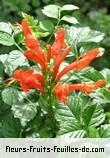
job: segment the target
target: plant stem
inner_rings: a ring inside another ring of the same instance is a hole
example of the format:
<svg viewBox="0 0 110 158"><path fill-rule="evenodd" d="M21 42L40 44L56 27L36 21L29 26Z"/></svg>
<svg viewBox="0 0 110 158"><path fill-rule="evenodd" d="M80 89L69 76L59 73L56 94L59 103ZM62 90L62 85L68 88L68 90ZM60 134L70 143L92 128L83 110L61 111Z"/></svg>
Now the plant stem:
<svg viewBox="0 0 110 158"><path fill-rule="evenodd" d="M60 18L60 9L59 11L59 15L57 23L55 27L55 29L49 38L47 42L48 43L49 43L52 37L56 31L59 25L61 19Z"/></svg>
<svg viewBox="0 0 110 158"><path fill-rule="evenodd" d="M49 96L49 101L48 99L49 105L48 103L49 107L49 117L51 121L52 125L53 137L56 137L56 128L57 130L56 124L56 120L54 114L52 103L52 90L53 88L52 84L51 75L49 78L49 88L48 92Z"/></svg>
<svg viewBox="0 0 110 158"><path fill-rule="evenodd" d="M23 53L24 52L22 48L21 50L21 47L17 44L15 40L14 39L14 43L17 48Z"/></svg>
<svg viewBox="0 0 110 158"><path fill-rule="evenodd" d="M14 43L15 46L23 53L24 52L22 48L17 44L14 38L14 36L12 36Z"/></svg>
<svg viewBox="0 0 110 158"><path fill-rule="evenodd" d="M36 107L36 106L26 95L25 98L28 102L29 103L34 106Z"/></svg>
<svg viewBox="0 0 110 158"><path fill-rule="evenodd" d="M79 56L77 46L77 37L74 44L75 53L76 55L76 60Z"/></svg>

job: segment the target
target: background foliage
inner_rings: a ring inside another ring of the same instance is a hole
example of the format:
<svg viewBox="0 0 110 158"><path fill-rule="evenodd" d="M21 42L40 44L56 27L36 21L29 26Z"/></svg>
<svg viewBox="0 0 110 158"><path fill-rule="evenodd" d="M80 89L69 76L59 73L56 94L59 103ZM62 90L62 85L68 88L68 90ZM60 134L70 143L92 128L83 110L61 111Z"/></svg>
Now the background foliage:
<svg viewBox="0 0 110 158"><path fill-rule="evenodd" d="M79 7L81 9L76 11L71 11L69 14L74 16L77 17L77 18L82 26L90 26L90 28L101 31L101 32L105 33L105 37L101 44L101 46L105 48L107 52L106 54L105 52L105 59L100 59L97 61L97 65L94 66L98 68L96 69L101 69L102 67L106 67L110 68L110 61L109 63L110 58L109 54L110 40L110 30L109 32L110 24L110 15L109 17L110 11L110 1L108 0L101 1L99 0L92 0L88 1L84 0L76 1L78 0L64 0L66 1L58 0L26 0L25 3L21 0L1 0L0 11L0 20L3 21L9 21L13 23L15 21L20 22L21 20L21 12L26 12L26 13L34 16L40 20L44 20L46 18L43 14L41 10L45 5L54 4L61 6L62 6L65 4L73 4ZM5 52L9 50L9 48L5 49L5 50L2 48Z"/></svg>
<svg viewBox="0 0 110 158"><path fill-rule="evenodd" d="M42 46L47 40L48 34L52 32L56 23L55 18L48 22L48 28L44 20L50 20L41 11L44 6L51 4L55 4L61 6L65 4L73 4L79 7L79 10L67 12L67 14L71 15L77 18L80 24L73 25L65 20L70 27L64 24L62 20L61 24L67 29L66 38L69 45L75 44L75 33L81 33L77 45L78 53L73 47L72 49L75 58L86 51L98 46L104 47L106 51L104 57L96 60L92 65L94 68L90 67L78 73L70 74L71 75L76 75L76 77L67 81L76 81L76 78L79 81L96 81L99 79L107 79L107 86L109 89L110 83L110 53L110 30L109 32L110 24L110 1L108 0L103 1L97 0L92 0L88 1L84 0L76 1L78 0L67 0L63 1L59 0L25 0L25 4L23 0L1 0L0 13L0 21L11 22L20 22L22 18L21 13L22 12L32 15L37 19L39 19L40 23L39 25L37 20L32 25L34 31L36 25L39 31L36 35L42 42ZM90 98L86 96L81 93L77 98L77 93L72 93L72 94L68 101L67 106L62 106L59 102L57 105L57 109L55 112L55 116L58 122L60 122L60 129L57 136L70 137L110 137L110 99L109 92L104 89L100 89L91 94ZM44 104L41 100L39 104L39 93L34 90L30 91L27 95L22 92L20 92L14 87L3 89L1 86L0 91L1 95L0 102L0 137L53 137L52 132L52 125L49 118L46 110L41 108ZM0 74L0 83L4 77L6 80L8 76L11 76L13 71L18 67L22 67L26 68L29 67L29 63L20 51L16 50L16 41L20 44L24 42L22 34L17 35L18 31L14 29L14 40L11 35L12 33L12 28L9 27L9 25L5 26L5 32L3 26L0 30L3 33L0 37L0 54L2 54L0 58L0 67L1 65ZM67 58L70 62L71 56ZM28 102L30 98L32 102ZM24 13L23 15L25 18L26 16ZM31 18L29 17L31 23ZM22 102L22 107L20 106ZM2 44L7 45L3 46ZM2 72L5 70L5 73ZM31 62L31 66L33 66ZM36 67L33 68L37 69Z"/></svg>

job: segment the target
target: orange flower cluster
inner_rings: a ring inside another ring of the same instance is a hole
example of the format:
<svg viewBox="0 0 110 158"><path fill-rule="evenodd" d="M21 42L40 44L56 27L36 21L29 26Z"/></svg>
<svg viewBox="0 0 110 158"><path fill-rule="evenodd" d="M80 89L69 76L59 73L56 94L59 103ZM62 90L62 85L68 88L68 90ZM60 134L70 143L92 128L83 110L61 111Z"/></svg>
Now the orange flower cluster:
<svg viewBox="0 0 110 158"><path fill-rule="evenodd" d="M17 79L20 83L20 85L25 92L29 91L30 88L36 88L40 90L42 94L44 93L43 90L44 79L43 78L40 74L33 74L33 70L32 69L25 71L21 69L18 69L20 70L16 70L13 74L13 77Z"/></svg>
<svg viewBox="0 0 110 158"><path fill-rule="evenodd" d="M61 83L60 80L65 74L72 70L79 70L84 68L97 57L101 56L103 54L103 50L99 48L94 48L96 49L91 50L80 57L74 62L65 67L60 73L59 70L61 64L65 59L71 50L69 46L68 48L67 46L64 39L64 29L60 28L57 33L55 40L52 46L47 44L46 49L47 53L43 52L39 42L32 33L27 21L24 19L22 22L22 29L24 33L25 39L25 45L27 49L28 50L24 51L24 55L30 60L40 65L42 73L42 75L38 74L34 74L33 70L29 70L25 71L21 69L14 72L13 77L20 82L20 85L25 92L29 91L30 88L34 88L39 89L42 95L45 94L45 89L47 85L44 83L49 83L45 81L48 80L48 74L51 74L50 80L54 82L53 87L52 87L57 99L64 103L68 100L67 99L69 92L76 90L84 91L87 95L88 94L93 90L94 90L102 86L105 82L105 80L99 80L95 83L96 82L87 83L75 84L71 84ZM54 62L50 69L49 65L51 61L52 59Z"/></svg>

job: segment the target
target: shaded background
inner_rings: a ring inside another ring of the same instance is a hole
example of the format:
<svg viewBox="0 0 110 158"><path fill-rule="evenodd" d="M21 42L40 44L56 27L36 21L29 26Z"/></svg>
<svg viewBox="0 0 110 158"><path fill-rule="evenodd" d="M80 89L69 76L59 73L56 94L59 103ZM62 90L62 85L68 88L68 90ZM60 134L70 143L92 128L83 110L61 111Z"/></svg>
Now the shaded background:
<svg viewBox="0 0 110 158"><path fill-rule="evenodd" d="M106 67L110 68L110 56L109 52L110 48L110 6L110 0L102 0L104 1L98 0L88 0L90 1L84 0L79 0L81 1L75 0L64 0L66 1L60 0L1 0L0 5L0 21L9 21L13 23L16 21L20 22L22 18L21 13L22 11L28 14L32 15L40 20L47 18L42 13L41 9L45 6L50 4L54 4L62 6L65 4L73 4L77 6L79 6L80 10L70 12L70 14L76 17L79 21L81 25L86 26L90 26L90 28L101 31L101 32L105 33L105 37L103 41L101 42L101 46L105 48L106 50L105 54L103 58L104 59L99 59L95 65L96 68L99 69ZM2 48L4 47L1 47L2 53L9 52L9 48L8 47Z"/></svg>

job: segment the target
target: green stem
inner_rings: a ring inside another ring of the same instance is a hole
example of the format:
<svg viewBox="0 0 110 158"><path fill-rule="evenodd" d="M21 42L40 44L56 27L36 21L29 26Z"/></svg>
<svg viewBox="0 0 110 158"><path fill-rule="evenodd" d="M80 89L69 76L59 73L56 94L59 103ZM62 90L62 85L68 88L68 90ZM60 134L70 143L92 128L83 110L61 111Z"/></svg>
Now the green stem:
<svg viewBox="0 0 110 158"><path fill-rule="evenodd" d="M24 52L22 48L21 50L21 47L17 44L15 40L14 41L14 45L23 53Z"/></svg>
<svg viewBox="0 0 110 158"><path fill-rule="evenodd" d="M14 36L12 36L14 43L15 46L23 53L24 52L22 48L17 44L14 38Z"/></svg>
<svg viewBox="0 0 110 158"><path fill-rule="evenodd" d="M74 45L75 52L76 56L76 59L79 57L77 45L77 40L76 38Z"/></svg>
<svg viewBox="0 0 110 158"><path fill-rule="evenodd" d="M57 23L55 27L55 29L49 38L47 42L48 44L50 41L57 29L61 20L60 17L60 9L59 11L59 15Z"/></svg>
<svg viewBox="0 0 110 158"><path fill-rule="evenodd" d="M51 104L53 104L52 100L53 102L52 97L52 88L53 90L51 75L49 78L49 84L48 82L49 86L48 93L49 97L48 101L49 113L49 117L51 121L52 125L53 137L57 136L56 135L56 129L57 129L56 125L56 121L53 109L53 105Z"/></svg>
<svg viewBox="0 0 110 158"><path fill-rule="evenodd" d="M26 95L25 99L32 105L36 107L36 106Z"/></svg>
<svg viewBox="0 0 110 158"><path fill-rule="evenodd" d="M56 137L56 128L57 130L56 126L56 122L53 109L52 104L51 104L49 106L49 117L51 121L52 125L53 137ZM50 104L51 102L51 100L50 98Z"/></svg>

